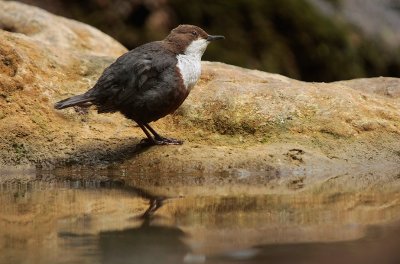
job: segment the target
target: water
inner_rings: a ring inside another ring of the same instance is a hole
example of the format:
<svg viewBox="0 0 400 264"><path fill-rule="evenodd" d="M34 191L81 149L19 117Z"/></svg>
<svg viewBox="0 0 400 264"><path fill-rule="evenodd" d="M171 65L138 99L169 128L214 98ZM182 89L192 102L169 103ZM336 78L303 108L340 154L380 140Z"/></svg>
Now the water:
<svg viewBox="0 0 400 264"><path fill-rule="evenodd" d="M400 193L379 191L337 192L293 191L289 192L273 191L262 185L252 183L228 184L209 184L204 178L219 178L224 176L181 175L186 180L178 184L167 181L169 175L124 175L118 170L113 170L101 175L93 171L89 174L78 170L67 170L62 173L53 172L5 175L0 185L0 263L172 263L388 263L400 263Z"/></svg>

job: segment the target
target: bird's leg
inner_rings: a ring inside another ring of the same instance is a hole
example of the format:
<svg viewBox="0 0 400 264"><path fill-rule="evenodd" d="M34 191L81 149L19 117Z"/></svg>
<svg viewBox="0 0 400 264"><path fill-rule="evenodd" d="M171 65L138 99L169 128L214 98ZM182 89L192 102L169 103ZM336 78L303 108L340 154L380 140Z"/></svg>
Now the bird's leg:
<svg viewBox="0 0 400 264"><path fill-rule="evenodd" d="M139 123L138 124L141 129L142 129L145 134L146 134L147 138L143 139L142 139L140 143L155 145L157 144L155 140L143 124Z"/></svg>
<svg viewBox="0 0 400 264"><path fill-rule="evenodd" d="M161 136L148 124L144 124L144 127L148 129L154 136L154 138L155 144L160 145L182 145L184 141L171 138L166 138Z"/></svg>

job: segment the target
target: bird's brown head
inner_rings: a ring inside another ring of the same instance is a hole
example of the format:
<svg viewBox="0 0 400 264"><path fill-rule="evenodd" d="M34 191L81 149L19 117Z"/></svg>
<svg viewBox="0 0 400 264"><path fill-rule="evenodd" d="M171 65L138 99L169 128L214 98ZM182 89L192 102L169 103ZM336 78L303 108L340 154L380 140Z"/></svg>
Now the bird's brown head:
<svg viewBox="0 0 400 264"><path fill-rule="evenodd" d="M207 34L204 30L199 27L192 25L180 25L172 30L168 36L164 40L172 46L178 54L184 54L189 53L198 54L202 55L210 42L215 40L224 39L224 36L218 35L211 35Z"/></svg>

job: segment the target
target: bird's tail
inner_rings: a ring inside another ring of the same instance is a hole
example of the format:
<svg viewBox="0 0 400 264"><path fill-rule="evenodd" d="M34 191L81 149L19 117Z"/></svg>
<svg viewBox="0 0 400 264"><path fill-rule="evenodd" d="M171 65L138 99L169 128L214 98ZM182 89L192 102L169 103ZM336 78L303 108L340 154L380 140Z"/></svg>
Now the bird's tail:
<svg viewBox="0 0 400 264"><path fill-rule="evenodd" d="M60 101L54 104L54 108L57 109L62 109L78 105L82 105L86 103L90 102L94 100L94 98L89 96L86 94L80 94L82 95L77 95Z"/></svg>

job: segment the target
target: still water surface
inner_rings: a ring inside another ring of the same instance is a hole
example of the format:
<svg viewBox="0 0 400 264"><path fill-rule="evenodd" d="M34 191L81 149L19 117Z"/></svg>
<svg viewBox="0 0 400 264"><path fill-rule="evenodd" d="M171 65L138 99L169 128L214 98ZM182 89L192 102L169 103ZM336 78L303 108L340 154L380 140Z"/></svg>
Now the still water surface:
<svg viewBox="0 0 400 264"><path fill-rule="evenodd" d="M301 191L282 193L263 192L263 187L241 184L201 186L197 185L135 186L135 180L125 176L123 180L110 178L90 179L86 177L31 177L13 177L0 183L0 263L172 263L385 263L400 263L400 195L396 193L381 192L333 193L320 193Z"/></svg>

